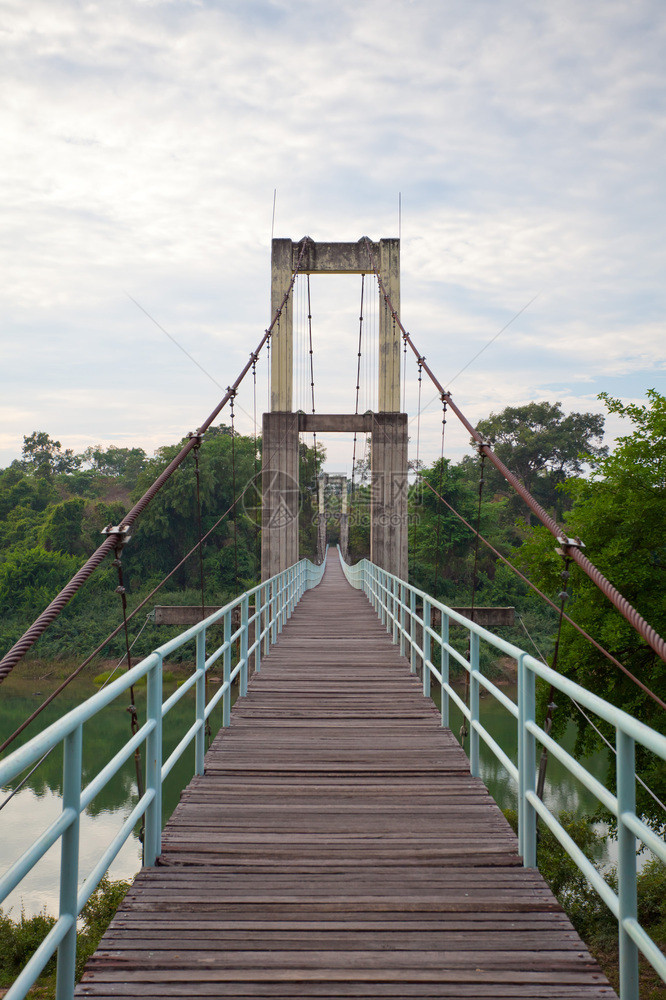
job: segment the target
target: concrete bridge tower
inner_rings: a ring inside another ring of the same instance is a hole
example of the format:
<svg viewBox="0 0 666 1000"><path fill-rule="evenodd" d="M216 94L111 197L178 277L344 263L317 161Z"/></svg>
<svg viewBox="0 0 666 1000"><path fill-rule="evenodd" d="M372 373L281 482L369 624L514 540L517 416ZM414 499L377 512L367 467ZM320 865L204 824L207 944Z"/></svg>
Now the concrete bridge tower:
<svg viewBox="0 0 666 1000"><path fill-rule="evenodd" d="M383 296L379 293L378 411L364 414L306 414L293 412L293 294L289 297L273 332L271 358L271 412L263 414L262 503L262 580L298 561L298 519L300 503L298 445L300 432L358 432L371 434L371 560L380 566L406 580L407 571L407 415L400 412L400 330ZM272 240L271 279L271 316L276 313L287 292L300 257L299 274L373 274L373 259L395 312L400 312L400 240L392 238L371 242L364 238L355 243L318 243L306 238L298 243L286 238Z"/></svg>

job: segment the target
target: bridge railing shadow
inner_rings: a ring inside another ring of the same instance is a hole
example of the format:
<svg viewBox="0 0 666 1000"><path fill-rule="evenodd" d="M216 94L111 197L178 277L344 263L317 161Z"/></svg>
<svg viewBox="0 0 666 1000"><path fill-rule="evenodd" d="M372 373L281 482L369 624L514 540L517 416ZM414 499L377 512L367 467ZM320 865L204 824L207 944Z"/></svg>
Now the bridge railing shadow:
<svg viewBox="0 0 666 1000"><path fill-rule="evenodd" d="M143 864L153 867L161 853L162 809L162 784L184 752L194 743L193 774L204 774L206 724L217 705L222 702L222 726L229 726L233 684L237 685L240 698L246 694L250 672L261 670L261 661L277 638L304 593L322 580L326 561L317 566L305 559L248 591L149 654L142 661L0 762L0 788L6 785L62 743L63 749L63 789L62 812L0 878L0 905L56 842L61 841L59 918L5 995L5 1000L24 998L57 949L58 953L56 980L56 1000L69 1000L75 991L76 919L126 841L131 837L137 823L144 819ZM79 868L80 815L141 747L145 749L145 783L134 808L83 882ZM84 725L98 718L103 710L142 681L147 685L146 720L120 750L82 789ZM192 690L194 695L193 721L167 760L163 760L162 733L165 716ZM162 691L163 670L169 656L189 645L193 652L193 673L164 701ZM207 675L221 661L221 682L211 697L207 698ZM222 639L211 652L207 645L207 631L213 626L222 626ZM235 629L231 617L240 623Z"/></svg>
<svg viewBox="0 0 666 1000"><path fill-rule="evenodd" d="M638 997L638 954L639 950L666 981L666 957L637 921L637 845L645 846L666 864L666 843L636 814L636 743L666 761L666 737L557 672L516 646L504 640L416 588L365 559L351 567L340 557L344 574L351 586L363 591L402 654L408 656L412 673L421 673L424 695L430 697L432 681L440 686L442 725L448 727L451 700L457 706L470 730L470 773L478 778L480 739L487 745L518 788L519 849L526 867L536 867L537 839L537 816L544 822L618 920L620 964L620 992L622 998ZM617 820L618 841L617 894L574 842L555 815L537 795L537 747L545 747ZM537 677L614 727L616 735L616 794L609 790L536 723L536 689ZM516 720L518 759L514 762L485 728L480 717L481 688L498 701ZM517 704L481 672L480 642L517 661L518 673ZM467 677L468 701L463 700L450 682L451 658L461 666ZM467 657L451 642L450 625L463 626L468 636ZM432 628L433 610L440 612L440 630Z"/></svg>

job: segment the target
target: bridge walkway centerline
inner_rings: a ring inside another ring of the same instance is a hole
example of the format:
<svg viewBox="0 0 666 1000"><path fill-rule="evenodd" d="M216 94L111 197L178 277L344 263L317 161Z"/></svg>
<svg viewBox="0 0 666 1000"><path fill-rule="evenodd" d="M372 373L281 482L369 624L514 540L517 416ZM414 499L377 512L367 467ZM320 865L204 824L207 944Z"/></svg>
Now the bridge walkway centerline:
<svg viewBox="0 0 666 1000"><path fill-rule="evenodd" d="M141 870L76 988L76 997L348 997L410 997L612 999L615 994L538 872L522 868L515 836L480 779L470 777L467 759L451 732L441 728L440 717L362 593L349 587L335 558L330 560L320 586L306 593L232 713L231 726L218 732L205 759L205 775L192 779L164 831L161 866Z"/></svg>

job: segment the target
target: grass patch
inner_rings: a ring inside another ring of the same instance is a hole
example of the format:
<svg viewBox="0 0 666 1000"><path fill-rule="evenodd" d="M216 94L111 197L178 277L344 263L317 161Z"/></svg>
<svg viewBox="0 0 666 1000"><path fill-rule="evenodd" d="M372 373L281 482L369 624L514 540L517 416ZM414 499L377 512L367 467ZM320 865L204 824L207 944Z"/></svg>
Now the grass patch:
<svg viewBox="0 0 666 1000"><path fill-rule="evenodd" d="M121 677L123 674L119 671L116 675L116 670L107 670L97 675L92 679L97 686L102 686L113 676ZM162 680L164 684L173 683L176 679L175 673L168 671L164 671L162 675ZM134 687L140 688L147 686L147 675L135 682Z"/></svg>
<svg viewBox="0 0 666 1000"><path fill-rule="evenodd" d="M613 988L619 991L619 950L617 921L606 905L592 888L551 831L540 824L537 852L538 867L582 939L603 970ZM666 950L666 866L658 858L651 858L637 874L638 921L660 949ZM575 818L571 813L561 812L558 818L561 824L577 845L588 857L593 857L600 840L589 817ZM645 959L639 956L640 994L641 1000L666 1000L666 984ZM617 893L617 872L612 868L603 874L610 887ZM504 815L517 832L517 815L515 810L505 810Z"/></svg>
<svg viewBox="0 0 666 1000"><path fill-rule="evenodd" d="M22 910L20 919L15 922L0 909L0 987L5 988L11 985L57 920L44 912L28 918ZM82 927L77 934L76 980L80 979L87 961L96 949L104 933L129 887L129 883L121 881L110 881L106 876L101 881L81 912ZM56 954L50 959L29 995L44 1000L52 1000L55 996Z"/></svg>

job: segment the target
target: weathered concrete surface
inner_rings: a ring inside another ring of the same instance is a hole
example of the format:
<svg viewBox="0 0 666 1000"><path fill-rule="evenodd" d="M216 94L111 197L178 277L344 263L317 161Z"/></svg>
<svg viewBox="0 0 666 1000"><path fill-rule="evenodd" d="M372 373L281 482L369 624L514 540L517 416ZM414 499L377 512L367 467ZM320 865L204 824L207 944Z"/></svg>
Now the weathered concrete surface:
<svg viewBox="0 0 666 1000"><path fill-rule="evenodd" d="M262 528L261 545L262 581L267 579L294 564L299 558L298 534L300 501L298 457L298 415L290 412L273 412L263 414L262 477Z"/></svg>
<svg viewBox="0 0 666 1000"><path fill-rule="evenodd" d="M408 572L408 561L407 462L408 429L406 413L377 413L374 417L371 441L371 560L384 569L406 581Z"/></svg>

